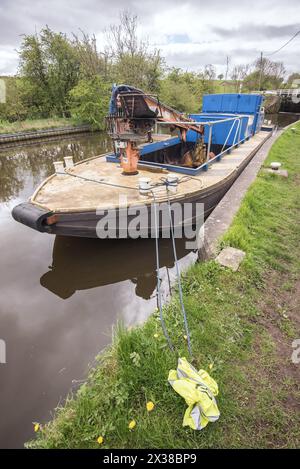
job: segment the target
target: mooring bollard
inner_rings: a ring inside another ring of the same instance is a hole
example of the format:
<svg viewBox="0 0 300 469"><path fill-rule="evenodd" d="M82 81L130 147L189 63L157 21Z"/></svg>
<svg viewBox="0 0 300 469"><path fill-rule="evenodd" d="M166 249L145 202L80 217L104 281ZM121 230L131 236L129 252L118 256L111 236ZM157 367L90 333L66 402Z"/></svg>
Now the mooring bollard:
<svg viewBox="0 0 300 469"><path fill-rule="evenodd" d="M178 176L169 174L168 176L167 174L167 187L170 192L175 193L177 192L178 182Z"/></svg>
<svg viewBox="0 0 300 469"><path fill-rule="evenodd" d="M74 156L67 156L63 158L65 159L64 160L66 169L69 169L73 167L74 166L73 157Z"/></svg>
<svg viewBox="0 0 300 469"><path fill-rule="evenodd" d="M140 195L144 195L142 196L148 195L151 189L151 184L150 186L151 180L151 179L146 177L142 177L140 178L139 179L139 189Z"/></svg>
<svg viewBox="0 0 300 469"><path fill-rule="evenodd" d="M55 168L55 172L56 174L64 172L64 165L63 161L55 161L57 162L53 162L54 168Z"/></svg>

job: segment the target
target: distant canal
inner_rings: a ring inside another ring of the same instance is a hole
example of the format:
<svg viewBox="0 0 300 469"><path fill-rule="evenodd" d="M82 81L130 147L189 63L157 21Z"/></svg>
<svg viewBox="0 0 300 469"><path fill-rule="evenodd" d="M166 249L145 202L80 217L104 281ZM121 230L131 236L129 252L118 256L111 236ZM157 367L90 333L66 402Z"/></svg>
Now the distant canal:
<svg viewBox="0 0 300 469"><path fill-rule="evenodd" d="M23 145L9 149L0 148L0 236L1 258L0 283L0 337L6 344L6 364L0 364L0 448L22 447L25 441L34 436L32 422L48 421L54 408L63 401L69 390L77 388L97 353L111 341L112 328L120 319L127 326L143 322L156 306L155 288L156 283L154 240L127 241L62 238L36 232L14 221L10 214L13 206L29 197L40 182L53 171L52 162L72 154L75 161L106 152L109 148L109 140L104 134L96 133L31 145ZM169 282L175 275L174 263L169 240L163 240L160 245L161 269L164 296L169 293ZM183 243L179 243L177 249L181 264L188 263L194 254L186 251Z"/></svg>

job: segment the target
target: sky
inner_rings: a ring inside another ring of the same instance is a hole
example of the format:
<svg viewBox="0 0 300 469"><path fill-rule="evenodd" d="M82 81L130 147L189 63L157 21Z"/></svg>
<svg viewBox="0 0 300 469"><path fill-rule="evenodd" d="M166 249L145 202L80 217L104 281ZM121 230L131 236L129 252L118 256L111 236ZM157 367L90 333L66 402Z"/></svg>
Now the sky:
<svg viewBox="0 0 300 469"><path fill-rule="evenodd" d="M88 0L0 0L0 76L17 73L18 58L17 50L22 40L22 35L37 32L47 24L51 29L69 34L78 33L80 29L96 36L99 49L103 49L105 44L105 30L112 24L118 23L120 12L126 8L139 17L138 35L147 40L151 47L160 49L168 65L192 71L199 71L207 64L214 64L218 73L224 73L226 68L226 57L230 57L230 65L250 63L259 57L261 50L266 57L285 43L300 29L300 0L261 0L257 1L233 0ZM288 74L292 72L300 72L300 34L281 51L268 57L272 60L283 61Z"/></svg>

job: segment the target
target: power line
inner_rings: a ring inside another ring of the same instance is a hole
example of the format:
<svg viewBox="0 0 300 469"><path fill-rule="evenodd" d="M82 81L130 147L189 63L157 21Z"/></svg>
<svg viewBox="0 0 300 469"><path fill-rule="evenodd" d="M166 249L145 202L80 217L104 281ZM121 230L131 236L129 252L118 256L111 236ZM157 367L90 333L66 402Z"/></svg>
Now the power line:
<svg viewBox="0 0 300 469"><path fill-rule="evenodd" d="M264 54L267 56L271 56L275 54L281 50L291 42L300 32L300 30L299 30L282 46L280 48L269 54Z"/></svg>

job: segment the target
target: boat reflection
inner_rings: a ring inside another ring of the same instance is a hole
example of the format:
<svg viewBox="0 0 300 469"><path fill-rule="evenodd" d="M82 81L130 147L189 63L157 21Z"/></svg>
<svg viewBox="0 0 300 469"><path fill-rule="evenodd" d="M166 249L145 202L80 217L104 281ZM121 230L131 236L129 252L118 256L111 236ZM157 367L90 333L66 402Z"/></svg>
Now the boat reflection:
<svg viewBox="0 0 300 469"><path fill-rule="evenodd" d="M103 240L56 236L53 248L53 260L48 272L43 275L40 280L41 285L62 299L66 299L72 296L76 291L89 289L106 285L118 283L130 279L135 285L135 295L149 300L156 287L155 239L145 239L133 240L129 239L119 240ZM160 268L166 267L168 269L174 267L174 258L170 239L163 239L159 241ZM184 239L176 240L177 256L179 260L191 252L186 249Z"/></svg>

